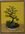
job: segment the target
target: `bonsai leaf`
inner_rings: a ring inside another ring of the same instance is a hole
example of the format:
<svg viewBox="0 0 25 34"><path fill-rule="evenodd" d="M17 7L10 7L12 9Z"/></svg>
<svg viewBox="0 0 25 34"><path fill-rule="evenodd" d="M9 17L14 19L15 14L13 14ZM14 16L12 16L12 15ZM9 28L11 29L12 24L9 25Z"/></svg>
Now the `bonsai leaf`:
<svg viewBox="0 0 25 34"><path fill-rule="evenodd" d="M13 14L15 14L17 11L18 10L13 10Z"/></svg>
<svg viewBox="0 0 25 34"><path fill-rule="evenodd" d="M11 6L11 9L17 9L13 6Z"/></svg>
<svg viewBox="0 0 25 34"><path fill-rule="evenodd" d="M19 20L18 18L17 21Z"/></svg>
<svg viewBox="0 0 25 34"><path fill-rule="evenodd" d="M20 20L18 19L20 18L16 18L16 21Z"/></svg>

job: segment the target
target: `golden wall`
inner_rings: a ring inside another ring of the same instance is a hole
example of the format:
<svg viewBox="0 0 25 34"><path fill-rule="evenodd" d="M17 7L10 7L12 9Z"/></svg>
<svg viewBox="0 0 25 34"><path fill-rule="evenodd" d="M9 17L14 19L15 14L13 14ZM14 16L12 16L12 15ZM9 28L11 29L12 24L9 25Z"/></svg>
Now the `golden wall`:
<svg viewBox="0 0 25 34"><path fill-rule="evenodd" d="M19 23L20 24L24 24L24 2L1 2L1 21L2 25L4 23L6 23L6 21L12 19L8 17L5 17L5 13L4 12L6 9L7 8L10 6L8 5L15 6L17 10L18 10L16 14L19 18L18 24Z"/></svg>

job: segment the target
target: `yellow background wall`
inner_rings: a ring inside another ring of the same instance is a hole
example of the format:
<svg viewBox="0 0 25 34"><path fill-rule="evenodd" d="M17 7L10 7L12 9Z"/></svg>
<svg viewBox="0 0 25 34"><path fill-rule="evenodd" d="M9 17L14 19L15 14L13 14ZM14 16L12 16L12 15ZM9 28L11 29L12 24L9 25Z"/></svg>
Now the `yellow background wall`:
<svg viewBox="0 0 25 34"><path fill-rule="evenodd" d="M8 5L15 6L18 11L16 14L19 18L18 24L19 23L20 24L24 24L24 2L1 2L1 21L2 25L4 23L6 23L6 21L12 19L8 17L5 17L5 13L4 12L6 9L7 8L10 6Z"/></svg>

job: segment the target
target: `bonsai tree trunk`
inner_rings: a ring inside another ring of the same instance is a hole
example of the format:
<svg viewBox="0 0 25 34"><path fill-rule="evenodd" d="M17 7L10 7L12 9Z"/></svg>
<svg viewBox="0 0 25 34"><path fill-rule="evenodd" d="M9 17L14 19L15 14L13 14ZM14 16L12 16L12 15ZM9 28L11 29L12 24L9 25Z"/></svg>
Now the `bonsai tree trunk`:
<svg viewBox="0 0 25 34"><path fill-rule="evenodd" d="M14 17L11 22L12 24L14 20Z"/></svg>

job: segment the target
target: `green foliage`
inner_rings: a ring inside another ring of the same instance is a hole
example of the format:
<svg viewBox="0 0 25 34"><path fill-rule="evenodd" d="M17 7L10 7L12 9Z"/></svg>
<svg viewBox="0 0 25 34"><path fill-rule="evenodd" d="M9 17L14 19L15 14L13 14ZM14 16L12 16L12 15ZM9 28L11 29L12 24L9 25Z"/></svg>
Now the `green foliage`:
<svg viewBox="0 0 25 34"><path fill-rule="evenodd" d="M8 21L7 20L6 25L8 28L14 28L19 27L19 24L14 22L10 23L12 22Z"/></svg>
<svg viewBox="0 0 25 34"><path fill-rule="evenodd" d="M8 18L8 16L14 19L16 18L17 22L19 20L16 15L15 15L17 11L15 7L13 6L9 6L9 8L6 8L8 9L4 12L9 15L4 15L7 16Z"/></svg>
<svg viewBox="0 0 25 34"><path fill-rule="evenodd" d="M10 15L9 16L9 17L14 18L16 17L15 14L17 12L16 8L12 6L13 7L9 6L10 7L6 9L8 10L4 12ZM8 18L8 15L7 16Z"/></svg>
<svg viewBox="0 0 25 34"><path fill-rule="evenodd" d="M11 6L8 7L10 8L6 8L8 9L4 12L9 15L5 15L8 17L8 16L12 18L12 21L8 21L6 22L6 26L10 27L8 28L15 26L13 27L19 26L19 24L14 22L14 20L15 18L17 22L19 19L16 15L15 15L17 11L15 7Z"/></svg>
<svg viewBox="0 0 25 34"><path fill-rule="evenodd" d="M11 22L9 21L7 21L6 24L6 26L10 27Z"/></svg>

